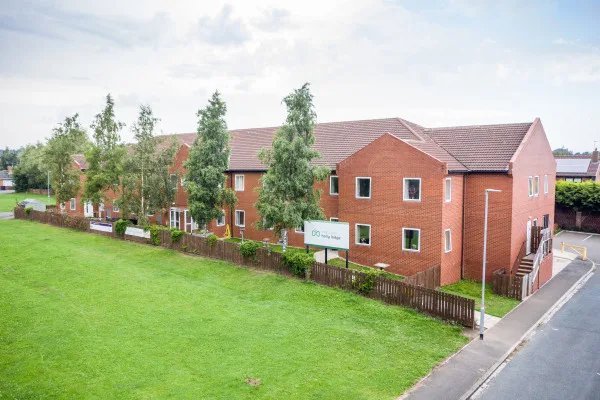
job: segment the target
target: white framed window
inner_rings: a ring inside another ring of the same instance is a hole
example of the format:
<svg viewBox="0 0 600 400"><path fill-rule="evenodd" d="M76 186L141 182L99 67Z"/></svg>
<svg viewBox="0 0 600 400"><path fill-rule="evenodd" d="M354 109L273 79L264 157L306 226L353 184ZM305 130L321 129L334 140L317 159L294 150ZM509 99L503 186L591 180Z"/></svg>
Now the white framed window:
<svg viewBox="0 0 600 400"><path fill-rule="evenodd" d="M222 212L221 216L216 219L216 225L219 226L224 226L225 224L225 210L222 210Z"/></svg>
<svg viewBox="0 0 600 400"><path fill-rule="evenodd" d="M295 228L295 233L304 234L304 226L303 224L300 226Z"/></svg>
<svg viewBox="0 0 600 400"><path fill-rule="evenodd" d="M371 199L371 177L356 177L355 182L355 197L361 199Z"/></svg>
<svg viewBox="0 0 600 400"><path fill-rule="evenodd" d="M180 185L183 187L185 187L185 179L186 178L182 177L180 179Z"/></svg>
<svg viewBox="0 0 600 400"><path fill-rule="evenodd" d="M448 177L446 178L445 179L445 202L451 202L452 194L452 178Z"/></svg>
<svg viewBox="0 0 600 400"><path fill-rule="evenodd" d="M245 211L243 210L235 210L235 225L239 227L245 227Z"/></svg>
<svg viewBox="0 0 600 400"><path fill-rule="evenodd" d="M403 201L421 201L421 178L403 178Z"/></svg>
<svg viewBox="0 0 600 400"><path fill-rule="evenodd" d="M573 178L573 182L577 183L581 183L582 181L582 179L580 178Z"/></svg>
<svg viewBox="0 0 600 400"><path fill-rule="evenodd" d="M234 187L235 191L244 191L245 183L245 175L241 174L243 175L235 175L234 178Z"/></svg>
<svg viewBox="0 0 600 400"><path fill-rule="evenodd" d="M530 176L528 178L528 193L529 197L533 197L534 190L533 187L533 178L534 177Z"/></svg>
<svg viewBox="0 0 600 400"><path fill-rule="evenodd" d="M61 210L65 210L65 203L63 202L60 203L60 208Z"/></svg>
<svg viewBox="0 0 600 400"><path fill-rule="evenodd" d="M371 224L355 224L355 244L360 245L367 246L371 246Z"/></svg>
<svg viewBox="0 0 600 400"><path fill-rule="evenodd" d="M402 228L402 249L405 251L420 252L420 229L416 228Z"/></svg>
<svg viewBox="0 0 600 400"><path fill-rule="evenodd" d="M544 194L548 194L549 190L549 186L548 175L544 175Z"/></svg>
<svg viewBox="0 0 600 400"><path fill-rule="evenodd" d="M446 229L444 233L445 243L445 252L448 253L452 251L452 246L451 231L450 229Z"/></svg>
<svg viewBox="0 0 600 400"><path fill-rule="evenodd" d="M330 217L330 221L333 222L339 222L339 218L337 217Z"/></svg>
<svg viewBox="0 0 600 400"><path fill-rule="evenodd" d="M76 210L76 198L71 198L70 201L70 210Z"/></svg>
<svg viewBox="0 0 600 400"><path fill-rule="evenodd" d="M533 183L534 185L534 196L536 196L536 198L539 194L539 188L540 180L539 176L535 176L534 179Z"/></svg>
<svg viewBox="0 0 600 400"><path fill-rule="evenodd" d="M330 177L330 195L338 195L339 193L339 181L338 176L332 175Z"/></svg>
<svg viewBox="0 0 600 400"><path fill-rule="evenodd" d="M120 211L119 207L117 205L113 205L113 212L117 213L118 212Z"/></svg>
<svg viewBox="0 0 600 400"><path fill-rule="evenodd" d="M177 174L170 174L170 178L172 187L176 190L177 188L178 178Z"/></svg>

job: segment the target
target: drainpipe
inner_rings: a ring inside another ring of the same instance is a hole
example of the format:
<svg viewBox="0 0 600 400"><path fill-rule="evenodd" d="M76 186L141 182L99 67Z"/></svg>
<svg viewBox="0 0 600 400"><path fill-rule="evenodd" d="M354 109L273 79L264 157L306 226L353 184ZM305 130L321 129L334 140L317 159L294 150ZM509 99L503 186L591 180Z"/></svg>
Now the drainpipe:
<svg viewBox="0 0 600 400"><path fill-rule="evenodd" d="M467 181L467 174L463 174L463 184L462 207L462 231L461 235L462 235L461 258L461 271L460 273L461 279L464 279L464 262L465 240L465 204Z"/></svg>
<svg viewBox="0 0 600 400"><path fill-rule="evenodd" d="M232 237L234 237L233 231L234 227L234 217L233 215L234 211L234 207L230 206L230 232ZM232 190L234 189L233 184L233 173L231 172L229 172L229 179L230 187Z"/></svg>

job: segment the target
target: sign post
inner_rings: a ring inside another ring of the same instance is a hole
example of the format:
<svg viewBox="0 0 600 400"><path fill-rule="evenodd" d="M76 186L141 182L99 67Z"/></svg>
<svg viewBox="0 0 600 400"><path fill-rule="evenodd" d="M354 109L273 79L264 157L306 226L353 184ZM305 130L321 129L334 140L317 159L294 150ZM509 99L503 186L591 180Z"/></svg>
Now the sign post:
<svg viewBox="0 0 600 400"><path fill-rule="evenodd" d="M327 264L328 249L345 250L346 252L346 268L348 268L349 233L349 224L346 222L322 221L312 220L304 222L304 243L306 247L310 246L324 248L325 250L325 263Z"/></svg>

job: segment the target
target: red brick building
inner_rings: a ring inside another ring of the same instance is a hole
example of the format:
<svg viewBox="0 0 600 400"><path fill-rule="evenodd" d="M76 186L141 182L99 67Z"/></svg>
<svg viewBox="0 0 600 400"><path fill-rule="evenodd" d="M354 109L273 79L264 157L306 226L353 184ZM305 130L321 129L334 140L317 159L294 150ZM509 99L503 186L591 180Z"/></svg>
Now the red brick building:
<svg viewBox="0 0 600 400"><path fill-rule="evenodd" d="M488 280L497 269L514 270L523 254L522 250L531 251L528 236L533 226L553 227L556 164L540 119L527 123L439 128L426 128L399 118L316 124L315 129L315 148L321 154L315 163L331 170L330 178L316 185L321 191L321 205L327 218L350 223L350 261L369 266L382 262L390 265L389 271L409 276L436 265L441 266L441 284L451 283L461 278L481 279L484 203L484 189L490 188L503 190L490 196L488 244ZM232 210L226 209L222 221L213 221L208 228L218 235L224 235L226 226L230 226L232 235L256 240L275 239L273 231L262 231L255 227L260 218L255 208L261 176L266 170L258 158L259 149L270 147L277 127L231 130L231 154L226 184L236 191L238 202ZM177 186L177 195L169 212L157 217L157 222L188 231L196 228L188 212L187 197L182 184L183 167L196 133L176 135L180 145L172 170L173 184ZM541 284L551 275L551 257L546 257L539 273ZM298 230L289 233L290 246L303 246L303 233Z"/></svg>

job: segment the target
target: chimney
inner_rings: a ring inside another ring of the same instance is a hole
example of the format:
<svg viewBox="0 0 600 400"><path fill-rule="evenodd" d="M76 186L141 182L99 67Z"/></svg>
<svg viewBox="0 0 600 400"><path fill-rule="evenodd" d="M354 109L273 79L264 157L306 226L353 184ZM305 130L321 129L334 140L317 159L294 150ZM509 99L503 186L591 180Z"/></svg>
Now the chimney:
<svg viewBox="0 0 600 400"><path fill-rule="evenodd" d="M591 161L594 162L598 162L599 160L599 153L597 148L596 147L592 153L592 156Z"/></svg>

